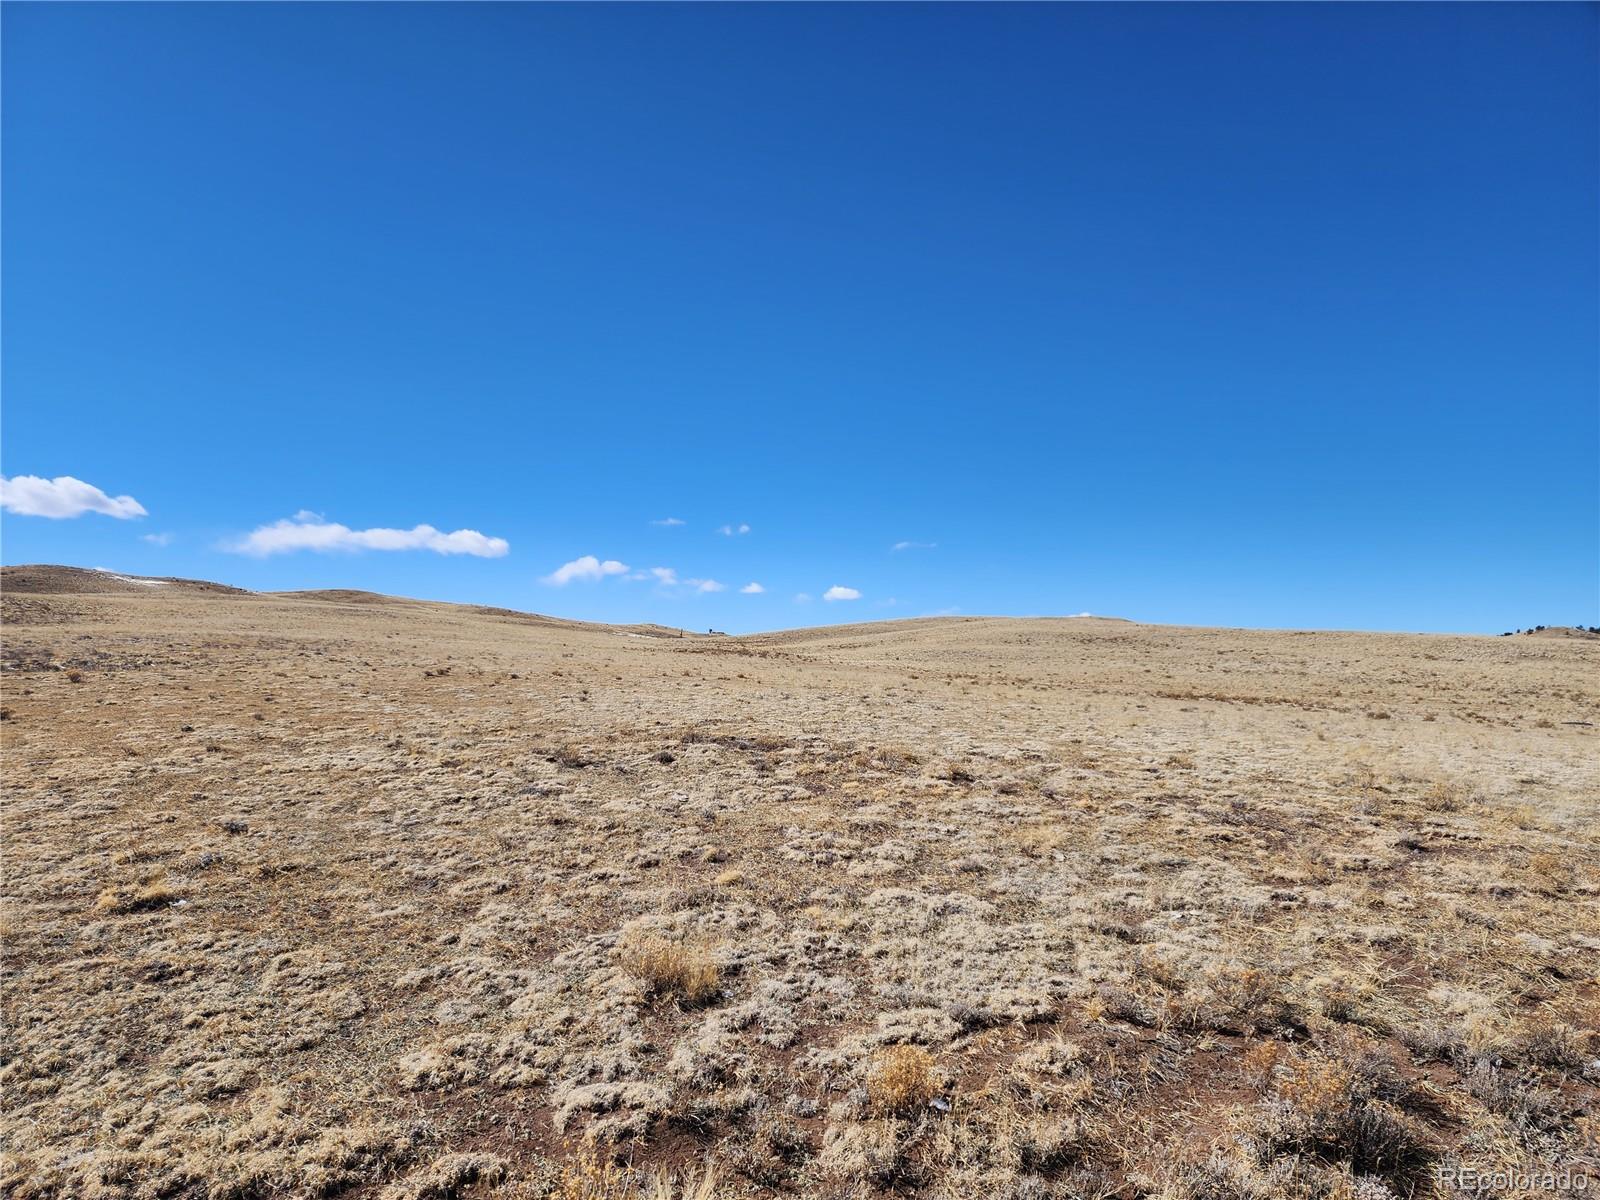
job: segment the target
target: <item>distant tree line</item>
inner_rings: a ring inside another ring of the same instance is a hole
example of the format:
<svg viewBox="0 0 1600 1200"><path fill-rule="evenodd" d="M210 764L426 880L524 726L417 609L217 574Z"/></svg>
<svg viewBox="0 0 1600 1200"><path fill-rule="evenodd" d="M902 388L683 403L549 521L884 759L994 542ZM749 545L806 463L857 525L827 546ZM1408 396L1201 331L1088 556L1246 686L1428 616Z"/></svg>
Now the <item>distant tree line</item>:
<svg viewBox="0 0 1600 1200"><path fill-rule="evenodd" d="M1532 634L1549 628L1545 625L1538 625L1530 628L1504 632L1501 636L1509 637L1515 634ZM1576 624L1572 627L1581 632L1600 634L1600 626Z"/></svg>

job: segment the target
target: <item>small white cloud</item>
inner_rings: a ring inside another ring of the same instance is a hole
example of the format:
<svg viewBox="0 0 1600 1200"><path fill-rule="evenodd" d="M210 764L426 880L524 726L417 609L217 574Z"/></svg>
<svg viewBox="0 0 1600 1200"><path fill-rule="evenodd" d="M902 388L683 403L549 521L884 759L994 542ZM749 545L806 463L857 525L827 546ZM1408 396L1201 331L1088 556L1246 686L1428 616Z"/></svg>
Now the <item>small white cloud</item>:
<svg viewBox="0 0 1600 1200"><path fill-rule="evenodd" d="M0 476L0 508L21 515L39 516L54 519L74 518L89 512L97 512L118 519L129 519L146 516L146 510L130 495L111 497L99 488L70 476L61 476L51 479L26 475L8 478Z"/></svg>
<svg viewBox="0 0 1600 1200"><path fill-rule="evenodd" d="M794 603L799 604L810 604L812 597L808 594L803 592L795 595L794 599Z"/></svg>
<svg viewBox="0 0 1600 1200"><path fill-rule="evenodd" d="M586 555L564 564L543 578L542 582L554 586L563 586L575 580L596 581L608 576L624 574L628 571L627 565L615 560L600 560L594 555Z"/></svg>
<svg viewBox="0 0 1600 1200"><path fill-rule="evenodd" d="M691 578L680 578L674 568L659 566L636 572L627 575L628 580L639 581L654 581L664 590L674 590L701 593L719 592L725 590L725 585L713 579ZM601 564L602 568L609 564Z"/></svg>
<svg viewBox="0 0 1600 1200"><path fill-rule="evenodd" d="M724 536L731 536L744 535L751 532L751 526L747 523L741 523L737 524L725 524L716 531Z"/></svg>
<svg viewBox="0 0 1600 1200"><path fill-rule="evenodd" d="M752 581L739 589L742 594L752 595L765 593L765 588L758 582Z"/></svg>
<svg viewBox="0 0 1600 1200"><path fill-rule="evenodd" d="M837 601L853 601L861 598L862 593L856 589L835 584L823 593L823 599L830 602Z"/></svg>
<svg viewBox="0 0 1600 1200"><path fill-rule="evenodd" d="M892 607L897 606L898 602L895 597L890 597L876 602L878 607Z"/></svg>
<svg viewBox="0 0 1600 1200"><path fill-rule="evenodd" d="M302 509L293 519L284 519L258 528L243 538L221 548L237 553L260 557L303 550L331 552L427 550L444 555L466 555L491 558L504 556L510 550L508 541L467 529L446 533L424 523L408 530L385 528L354 530L341 524L327 521L317 514Z"/></svg>
<svg viewBox="0 0 1600 1200"><path fill-rule="evenodd" d="M676 527L685 525L685 521L675 517L669 517L665 518L652 520L650 524L661 527Z"/></svg>
<svg viewBox="0 0 1600 1200"><path fill-rule="evenodd" d="M917 549L931 549L937 547L937 543L912 541L907 540L895 543L891 548L891 552L899 552Z"/></svg>
<svg viewBox="0 0 1600 1200"><path fill-rule="evenodd" d="M174 539L174 535L169 532L143 534L140 539L145 542L156 546L163 547L169 546Z"/></svg>

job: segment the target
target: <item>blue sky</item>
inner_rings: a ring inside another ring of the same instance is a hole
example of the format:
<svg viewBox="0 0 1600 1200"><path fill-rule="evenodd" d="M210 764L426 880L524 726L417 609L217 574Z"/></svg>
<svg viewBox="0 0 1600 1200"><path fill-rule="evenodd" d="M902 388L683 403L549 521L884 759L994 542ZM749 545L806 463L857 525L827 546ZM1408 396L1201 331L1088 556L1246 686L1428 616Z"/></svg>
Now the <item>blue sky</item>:
<svg viewBox="0 0 1600 1200"><path fill-rule="evenodd" d="M1534 623L1600 622L1597 12L1595 5L448 6L6 4L4 8L4 561L50 561L277 588L344 586L593 618L744 630L927 613L1104 613L1178 624L1493 631Z"/></svg>

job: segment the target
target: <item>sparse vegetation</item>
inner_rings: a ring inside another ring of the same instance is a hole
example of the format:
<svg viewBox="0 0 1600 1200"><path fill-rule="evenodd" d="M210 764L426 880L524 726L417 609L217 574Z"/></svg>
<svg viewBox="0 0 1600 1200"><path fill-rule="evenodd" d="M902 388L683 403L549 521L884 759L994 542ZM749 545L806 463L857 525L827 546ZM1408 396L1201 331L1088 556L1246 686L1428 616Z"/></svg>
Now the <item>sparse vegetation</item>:
<svg viewBox="0 0 1600 1200"><path fill-rule="evenodd" d="M378 1200L719 1200L736 1197L1146 1197L1150 1200L1421 1200L1441 1163L1590 1165L1596 1155L1600 1010L1590 968L1600 941L1599 643L1548 629L1537 640L1181 630L1109 622L931 621L725 639L628 637L615 630L460 609L162 589L120 594L32 592L5 645L6 835L0 926L5 952L0 1193L36 1200L369 1195Z"/></svg>
<svg viewBox="0 0 1600 1200"><path fill-rule="evenodd" d="M718 968L706 946L687 944L650 933L630 939L620 947L619 959L625 969L644 983L650 994L673 996L691 1007L706 1004L718 995L720 976Z"/></svg>
<svg viewBox="0 0 1600 1200"><path fill-rule="evenodd" d="M914 1045L893 1045L878 1053L867 1076L867 1092L872 1108L882 1115L909 1115L926 1108L939 1092L933 1057L925 1050Z"/></svg>
<svg viewBox="0 0 1600 1200"><path fill-rule="evenodd" d="M181 893L163 874L159 873L133 884L106 888L96 898L93 908L95 913L118 915L145 911L169 905L181 899Z"/></svg>

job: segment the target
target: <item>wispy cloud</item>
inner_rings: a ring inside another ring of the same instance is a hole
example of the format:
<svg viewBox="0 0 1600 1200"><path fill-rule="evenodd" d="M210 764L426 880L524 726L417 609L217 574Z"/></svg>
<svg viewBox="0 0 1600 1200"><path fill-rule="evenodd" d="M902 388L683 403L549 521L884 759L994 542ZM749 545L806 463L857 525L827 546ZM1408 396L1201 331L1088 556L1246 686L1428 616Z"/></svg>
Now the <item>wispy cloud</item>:
<svg viewBox="0 0 1600 1200"><path fill-rule="evenodd" d="M629 570L626 565L616 560L601 560L593 555L586 555L564 564L542 579L544 583L553 586L564 586L574 581L596 581L608 576L624 574Z"/></svg>
<svg viewBox="0 0 1600 1200"><path fill-rule="evenodd" d="M758 582L752 581L739 589L742 594L752 595L764 593L766 589Z"/></svg>
<svg viewBox="0 0 1600 1200"><path fill-rule="evenodd" d="M655 519L650 522L651 525L663 527L674 527L686 525L685 521L676 517L665 517L667 518Z"/></svg>
<svg viewBox="0 0 1600 1200"><path fill-rule="evenodd" d="M174 535L168 532L141 534L141 540L150 544L161 547L169 546L174 539Z"/></svg>
<svg viewBox="0 0 1600 1200"><path fill-rule="evenodd" d="M638 571L627 575L628 579L634 581L645 581L654 580L663 591L678 592L713 593L725 590L726 585L714 579L690 578L680 578L675 568L661 566L656 566L643 571Z"/></svg>
<svg viewBox="0 0 1600 1200"><path fill-rule="evenodd" d="M862 593L858 589L837 585L833 585L823 595L823 599L830 602L839 601L853 601L861 598Z"/></svg>
<svg viewBox="0 0 1600 1200"><path fill-rule="evenodd" d="M892 545L891 552L899 552L920 549L931 549L937 547L937 543L903 540Z"/></svg>
<svg viewBox="0 0 1600 1200"><path fill-rule="evenodd" d="M751 531L751 527L748 523L730 524L721 525L716 532L724 536L735 536L749 534Z"/></svg>
<svg viewBox="0 0 1600 1200"><path fill-rule="evenodd" d="M26 475L8 478L0 476L0 508L21 515L39 516L54 519L74 518L91 511L119 519L129 519L147 516L147 511L130 495L111 497L99 488L71 476L60 476L53 479Z"/></svg>
<svg viewBox="0 0 1600 1200"><path fill-rule="evenodd" d="M466 555L490 558L502 557L509 552L509 543L501 538L487 536L475 530L463 529L447 533L425 523L409 529L379 528L356 530L304 510L293 517L262 526L223 548L232 552L261 557L304 550L323 552L390 551L426 550L443 555Z"/></svg>
<svg viewBox="0 0 1600 1200"><path fill-rule="evenodd" d="M801 592L794 596L793 602L797 604L809 604L813 598L807 593Z"/></svg>

